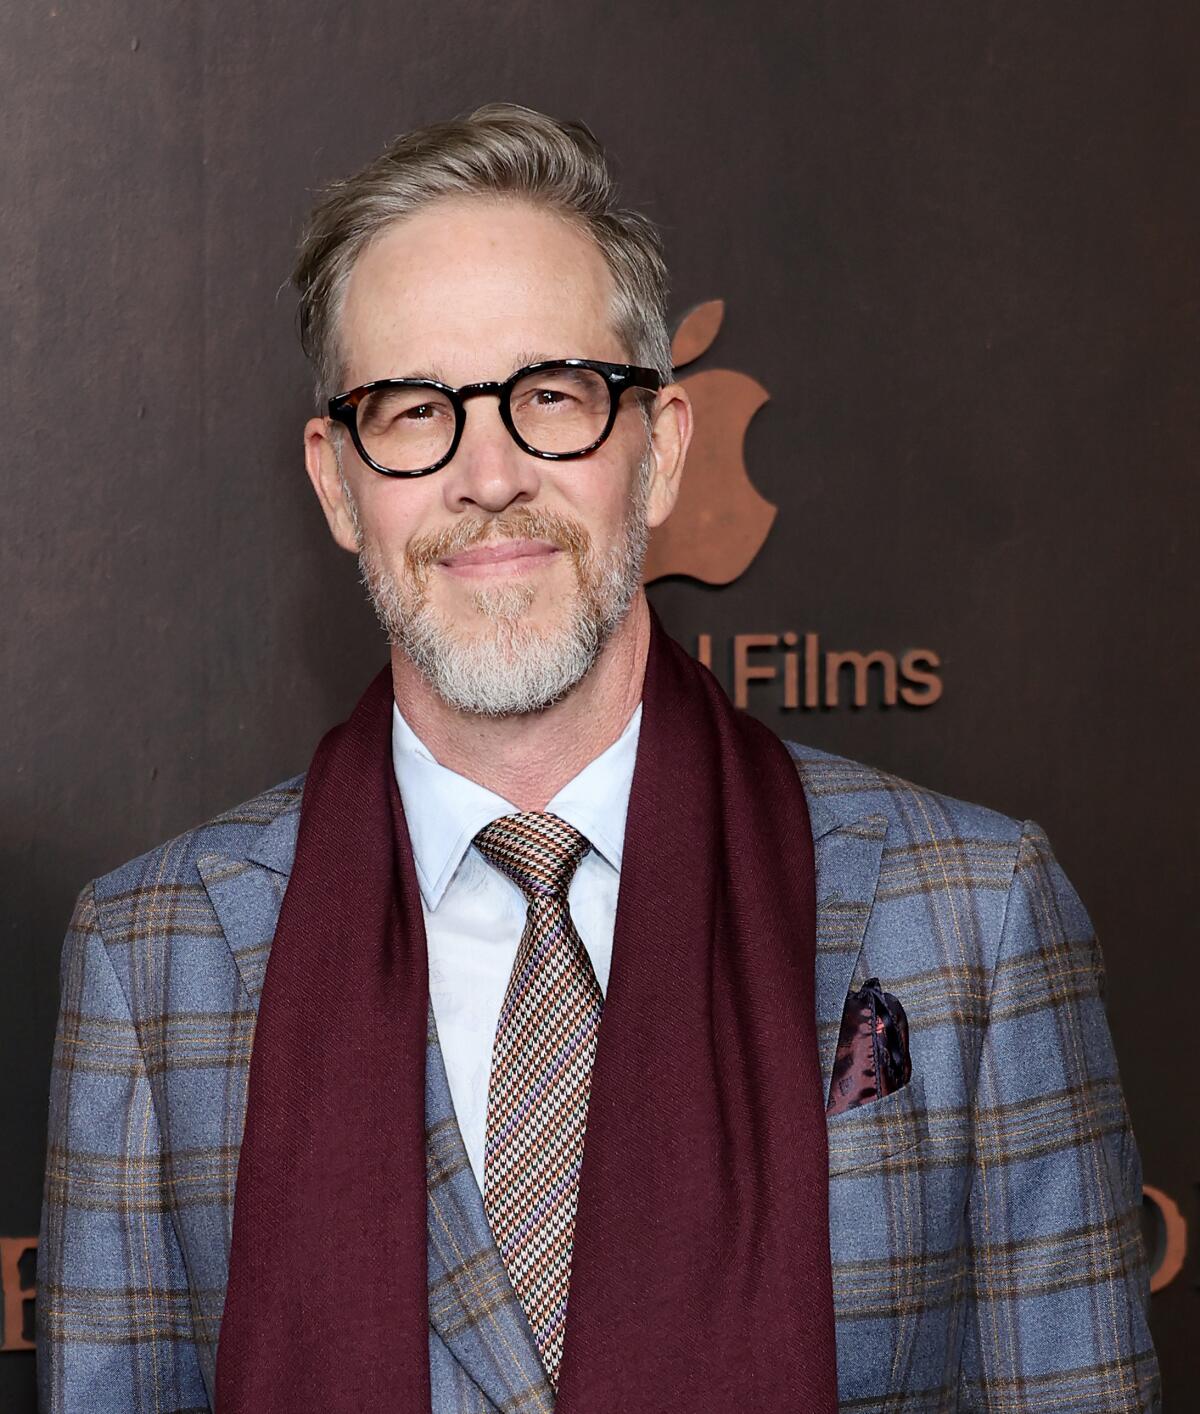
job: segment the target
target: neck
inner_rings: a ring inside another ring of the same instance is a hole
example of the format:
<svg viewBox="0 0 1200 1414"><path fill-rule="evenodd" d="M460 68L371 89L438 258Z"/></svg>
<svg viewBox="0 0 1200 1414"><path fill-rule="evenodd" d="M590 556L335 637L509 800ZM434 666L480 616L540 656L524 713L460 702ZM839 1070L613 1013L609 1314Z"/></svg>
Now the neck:
<svg viewBox="0 0 1200 1414"><path fill-rule="evenodd" d="M619 737L640 700L650 637L649 608L643 591L639 591L625 618L611 636L587 674L563 700L540 712L504 718L489 718L461 712L442 701L405 655L393 648L391 661L394 693L400 712L438 762L506 798L521 810L541 810L561 788Z"/></svg>

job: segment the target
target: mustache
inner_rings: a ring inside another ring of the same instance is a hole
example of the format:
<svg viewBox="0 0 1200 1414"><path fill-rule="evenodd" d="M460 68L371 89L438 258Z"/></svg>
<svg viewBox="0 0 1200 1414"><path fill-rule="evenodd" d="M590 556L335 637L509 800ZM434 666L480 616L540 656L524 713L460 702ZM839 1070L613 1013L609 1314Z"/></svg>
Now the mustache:
<svg viewBox="0 0 1200 1414"><path fill-rule="evenodd" d="M473 519L413 538L405 550L405 560L410 573L421 579L427 577L429 569L440 560L486 543L496 543L508 539L542 540L571 555L578 565L591 550L591 539L581 523L553 511L520 506L485 519Z"/></svg>

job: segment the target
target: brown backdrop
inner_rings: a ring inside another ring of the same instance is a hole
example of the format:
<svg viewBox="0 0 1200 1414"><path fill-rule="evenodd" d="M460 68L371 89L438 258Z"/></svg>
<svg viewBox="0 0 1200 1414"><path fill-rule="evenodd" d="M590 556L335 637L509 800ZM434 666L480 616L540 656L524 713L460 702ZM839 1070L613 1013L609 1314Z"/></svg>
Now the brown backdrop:
<svg viewBox="0 0 1200 1414"><path fill-rule="evenodd" d="M4 974L0 988L0 1236L37 1228L58 950L75 892L89 878L304 766L321 731L347 710L384 651L349 561L333 549L302 472L299 434L309 398L284 279L310 189L366 159L403 127L500 97L587 119L619 158L628 195L666 228L677 315L710 298L727 302L723 327L695 368L739 370L770 393L746 436L749 477L779 512L761 553L728 588L669 578L651 592L669 627L690 646L703 631L726 680L734 634L816 633L829 649L937 651L944 694L932 707L881 706L781 710L778 683L752 682L749 706L776 729L1043 824L1094 916L1107 952L1111 1015L1148 1181L1171 1195L1194 1226L1200 1159L1192 1088L1196 893L1194 592L1188 543L1196 523L1200 186L1200 11L1183 0L1006 0L1006 4L860 0L585 5L188 0L33 0L0 16L4 446ZM1154 1298L1154 1322L1169 1385L1181 1388L1196 1327L1195 1260L1189 1252L1180 1275ZM0 1409L33 1410L32 1356L0 1354Z"/></svg>

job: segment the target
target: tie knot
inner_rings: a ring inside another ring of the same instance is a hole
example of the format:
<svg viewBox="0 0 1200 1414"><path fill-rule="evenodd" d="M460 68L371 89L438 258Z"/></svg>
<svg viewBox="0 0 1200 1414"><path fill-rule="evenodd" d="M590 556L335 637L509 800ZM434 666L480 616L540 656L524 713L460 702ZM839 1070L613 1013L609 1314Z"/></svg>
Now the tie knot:
<svg viewBox="0 0 1200 1414"><path fill-rule="evenodd" d="M591 846L585 836L557 816L544 812L525 812L498 818L475 835L474 843L487 860L513 880L531 902L535 896L565 897L574 873Z"/></svg>

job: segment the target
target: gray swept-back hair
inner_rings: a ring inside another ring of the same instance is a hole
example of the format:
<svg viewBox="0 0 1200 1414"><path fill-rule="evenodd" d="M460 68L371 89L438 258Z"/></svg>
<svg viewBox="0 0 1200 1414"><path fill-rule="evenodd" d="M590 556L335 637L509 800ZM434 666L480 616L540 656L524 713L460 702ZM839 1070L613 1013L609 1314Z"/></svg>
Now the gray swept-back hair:
<svg viewBox="0 0 1200 1414"><path fill-rule="evenodd" d="M318 406L340 389L343 365L338 326L349 278L357 258L380 232L440 198L459 196L518 198L574 220L602 252L615 284L611 326L635 363L655 369L669 382L672 358L666 324L666 273L661 236L647 216L618 206L616 187L601 145L583 122L558 120L516 104L496 103L480 107L467 116L427 125L397 137L374 162L322 192L304 231L292 279L299 293L300 341L315 369Z"/></svg>

